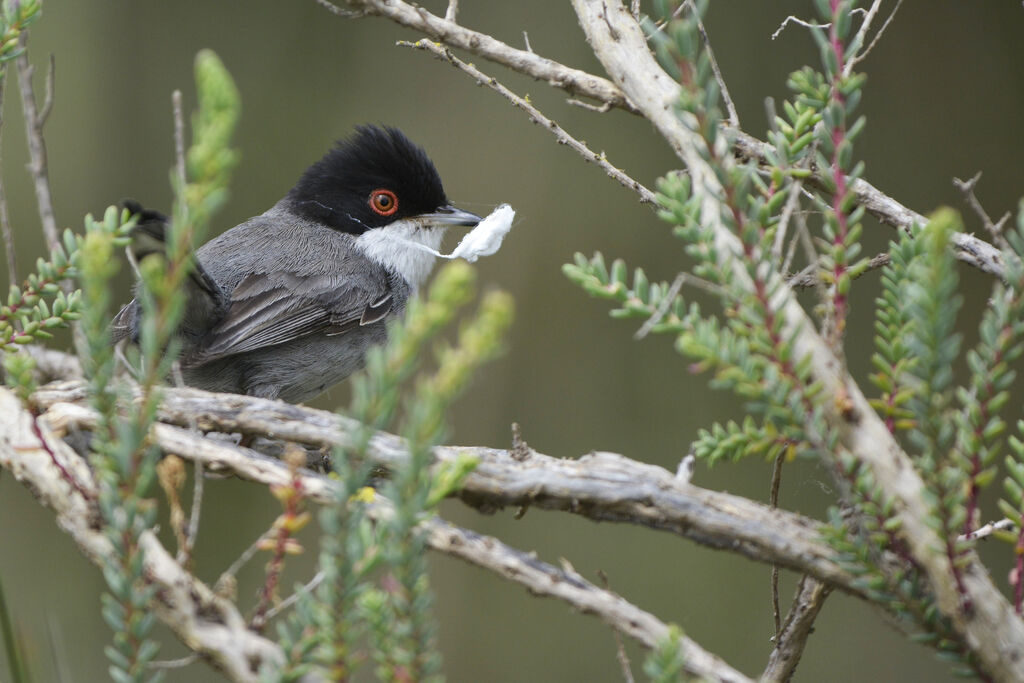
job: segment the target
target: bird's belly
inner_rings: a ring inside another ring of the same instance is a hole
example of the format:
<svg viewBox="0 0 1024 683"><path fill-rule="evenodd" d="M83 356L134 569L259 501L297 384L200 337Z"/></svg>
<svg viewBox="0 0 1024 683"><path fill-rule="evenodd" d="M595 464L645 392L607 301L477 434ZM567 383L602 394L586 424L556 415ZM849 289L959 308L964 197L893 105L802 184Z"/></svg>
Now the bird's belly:
<svg viewBox="0 0 1024 683"><path fill-rule="evenodd" d="M313 335L274 346L217 360L185 371L184 378L187 384L207 390L240 393L269 398L276 398L295 403L311 399L363 367L366 351L373 345L382 343L387 339L383 322L368 326L358 328L336 336Z"/></svg>

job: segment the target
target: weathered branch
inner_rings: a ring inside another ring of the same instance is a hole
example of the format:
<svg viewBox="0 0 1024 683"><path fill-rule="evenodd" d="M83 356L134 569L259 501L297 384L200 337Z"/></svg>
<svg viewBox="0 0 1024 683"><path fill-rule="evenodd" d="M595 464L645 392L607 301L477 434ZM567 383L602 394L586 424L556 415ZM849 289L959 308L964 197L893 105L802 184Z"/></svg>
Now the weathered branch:
<svg viewBox="0 0 1024 683"><path fill-rule="evenodd" d="M411 47L429 52L475 79L478 84L487 86L507 99L516 107L525 112L533 122L540 125L551 132L560 144L568 146L589 163L595 163L610 177L628 189L632 190L638 194L642 202L653 207L658 206L655 194L638 181L610 163L603 153L599 154L591 150L583 143L573 137L558 124L547 117L527 100L517 95L492 77L485 74L474 66L457 58L444 46L425 40L421 40L414 43L400 40L399 45Z"/></svg>
<svg viewBox="0 0 1024 683"><path fill-rule="evenodd" d="M265 662L283 662L283 654L276 644L248 630L244 619L233 604L217 595L178 565L152 532L147 531L139 538L145 559L145 575L157 588L155 609L158 615L182 641L235 681L256 681L258 668ZM101 568L116 551L100 527L94 502L87 499L64 479L52 459L57 456L85 492L96 491L91 472L82 458L52 433L48 424L27 411L10 391L0 388L0 465L12 473L17 480L27 486L41 503L54 511L59 528L73 538L88 559ZM46 443L40 443L36 428Z"/></svg>
<svg viewBox="0 0 1024 683"><path fill-rule="evenodd" d="M609 103L613 106L632 111L632 107L619 88L606 79L592 75L584 71L568 67L529 51L516 49L486 34L474 31L432 14L424 9L399 0L350 0L347 4L361 15L384 17L398 24L421 32L433 39L455 48L463 49L549 84L576 96L582 96Z"/></svg>
<svg viewBox="0 0 1024 683"><path fill-rule="evenodd" d="M33 68L29 61L27 47L27 31L20 37L20 46L23 51L15 60L26 130L30 159L29 168L33 179L42 228L49 251L56 248L60 245L48 174L47 155L43 132L45 117L52 106L53 94L52 61L50 76L47 81L46 97L42 110L37 107L32 84Z"/></svg>
<svg viewBox="0 0 1024 683"><path fill-rule="evenodd" d="M498 574L527 588L531 593L560 599L582 612L599 617L610 626L652 649L670 633L668 625L612 592L593 585L569 568L559 569L492 538L431 518L421 523L431 549L448 554ZM211 440L185 428L159 423L152 427L152 439L162 450L203 465L211 471L230 472L245 479L267 485L285 486L293 476L285 464L244 447ZM180 596L172 607L161 611L162 617L185 642L207 656L215 644L219 657L245 655L218 637L212 644L203 641L209 629L188 628L181 613L198 614L203 606ZM749 679L686 637L680 641L688 673L710 680L743 682ZM51 464L48 471L25 476L22 458L32 458L39 469L49 464L26 448L9 447L0 439L0 464L15 472L16 477L37 489L37 477L67 488ZM90 408L70 403L54 403L41 419L49 427L59 432L74 428L89 428L95 425L96 415ZM336 483L326 476L304 471L301 476L303 489L310 498L324 504L333 500ZM154 537L148 536L156 548L146 547L147 568L154 552L160 562L173 564L181 582L213 594L177 565ZM0 411L31 421L32 417L8 391L0 388ZM57 439L49 439L60 447L61 457L77 466L73 470L76 477L88 477L88 471L80 457ZM369 510L375 520L392 513L391 505L379 497ZM261 661L276 661L281 656L275 645L268 643L269 653L261 653ZM83 518L95 515L81 495L75 495ZM82 546L82 529L62 527ZM229 604L232 618L242 619L235 608ZM251 641L262 642L261 637L247 631ZM253 680L230 671L235 680ZM10 433L0 420L0 436ZM100 531L91 532L105 541ZM171 393L192 390L167 390ZM89 555L98 564L98 556Z"/></svg>
<svg viewBox="0 0 1024 683"><path fill-rule="evenodd" d="M799 583L795 597L782 629L776 640L775 647L770 656L768 664L760 679L764 683L790 680L802 656L807 641L813 630L813 624L831 588L812 578L804 576Z"/></svg>
<svg viewBox="0 0 1024 683"><path fill-rule="evenodd" d="M0 173L0 234L3 240L5 252L9 284L13 286L18 284L16 251L8 212L6 190L4 180ZM2 158L2 145L3 103L8 70L8 64L3 62L0 66L0 158Z"/></svg>
<svg viewBox="0 0 1024 683"><path fill-rule="evenodd" d="M469 504L487 511L507 506L526 506L571 512L598 521L616 521L671 532L710 547L732 551L757 561L776 564L813 576L853 594L866 598L864 590L840 565L833 551L818 536L819 522L734 495L708 490L679 481L668 470L611 453L593 453L576 460L551 457L531 450L525 453L481 447L445 446L434 449L438 461L451 461L468 452L480 461L459 495ZM359 425L353 420L325 411L241 395L214 394L190 388L166 388L159 416L160 421L185 427L194 422L200 430L266 436L315 446L348 445ZM85 404L86 388L81 382L65 382L41 388L33 396L33 403L40 411L57 409L62 404ZM394 468L408 457L403 439L380 431L371 441L369 455L378 464Z"/></svg>
<svg viewBox="0 0 1024 683"><path fill-rule="evenodd" d="M961 571L974 609L964 610L960 595L952 581L949 557L935 551L943 543L928 522L930 511L923 483L911 462L816 329L792 293L776 297L783 322L782 337L793 340L794 357L808 359L815 379L822 384L825 396L834 396L837 400L824 402L830 422L849 453L872 469L885 494L897 503L902 536L927 576L941 611L949 617L995 680L1024 680L1024 625L973 553L965 554ZM695 193L704 203L701 219L714 233L717 250L724 261L743 253L737 237L721 223L720 186L711 168L698 152L698 139L674 112L673 103L677 101L678 87L661 69L650 54L640 27L618 0L572 0L588 40L605 69L687 165ZM741 269L734 269L737 284L753 286Z"/></svg>

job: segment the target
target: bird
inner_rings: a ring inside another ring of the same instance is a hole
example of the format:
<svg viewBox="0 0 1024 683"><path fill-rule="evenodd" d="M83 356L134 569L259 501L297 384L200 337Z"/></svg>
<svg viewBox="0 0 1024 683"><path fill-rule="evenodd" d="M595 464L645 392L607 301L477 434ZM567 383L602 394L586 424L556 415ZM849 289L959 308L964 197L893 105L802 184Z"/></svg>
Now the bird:
<svg viewBox="0 0 1024 683"><path fill-rule="evenodd" d="M186 284L187 306L177 334L181 341L180 369L185 384L197 388L300 403L316 396L361 368L368 349L387 340L386 322L403 314L407 302L428 276L445 231L452 226L476 226L482 217L454 206L448 201L439 173L425 151L395 127L362 124L307 169L288 193L268 210L222 233L196 250L194 268ZM162 249L168 218L133 201L124 204L137 218L131 251L138 260ZM138 342L142 311L137 296L116 315L111 325L113 340Z"/></svg>

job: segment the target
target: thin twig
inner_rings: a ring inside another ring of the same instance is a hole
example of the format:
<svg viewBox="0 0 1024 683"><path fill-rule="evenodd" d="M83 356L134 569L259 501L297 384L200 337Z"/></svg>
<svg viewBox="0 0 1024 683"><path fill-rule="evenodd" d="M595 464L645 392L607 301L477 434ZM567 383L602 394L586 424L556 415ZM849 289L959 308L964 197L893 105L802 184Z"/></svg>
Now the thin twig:
<svg viewBox="0 0 1024 683"><path fill-rule="evenodd" d="M776 644L770 656L768 664L759 680L763 683L790 680L800 660L808 639L813 631L813 624L826 598L833 589L805 575L801 580L783 628L776 640Z"/></svg>
<svg viewBox="0 0 1024 683"><path fill-rule="evenodd" d="M796 288L806 288L822 284L821 278L818 275L821 269L820 263L816 262L809 265L799 272L795 274L788 276L788 282L791 287ZM861 277L864 273L889 265L890 259L888 252L882 252L873 257L869 260L867 269L862 273L856 276Z"/></svg>
<svg viewBox="0 0 1024 683"><path fill-rule="evenodd" d="M616 658L620 666L624 681L627 683L635 683L631 668L630 661L625 649L624 643L619 632L613 629L612 632L616 645ZM605 590L610 590L610 584L607 575L604 571L599 569L597 573Z"/></svg>
<svg viewBox="0 0 1024 683"><path fill-rule="evenodd" d="M533 53L533 50L529 40L528 32L524 30L523 32L524 46L528 52Z"/></svg>
<svg viewBox="0 0 1024 683"><path fill-rule="evenodd" d="M611 104L607 102L600 105L596 105L572 98L568 98L565 102L571 106L575 106L597 113L607 113L611 108Z"/></svg>
<svg viewBox="0 0 1024 683"><path fill-rule="evenodd" d="M802 187L802 180L796 180L791 188L779 220L772 249L772 258L777 264L781 262L782 258L782 250L790 219L799 202L799 198Z"/></svg>
<svg viewBox="0 0 1024 683"><path fill-rule="evenodd" d="M687 278L688 273L682 272L675 279L663 298L654 314L649 317L634 335L634 339L643 339L662 319L674 302L683 284Z"/></svg>
<svg viewBox="0 0 1024 683"><path fill-rule="evenodd" d="M349 10L340 7L327 0L313 0L319 5L323 7L333 14L347 18L357 18L365 16L365 12Z"/></svg>
<svg viewBox="0 0 1024 683"><path fill-rule="evenodd" d="M319 586L323 582L325 575L323 571L318 571L310 581L287 597L272 607L266 612L265 619L268 622L280 613L291 607L294 604L305 594L309 594Z"/></svg>
<svg viewBox="0 0 1024 683"><path fill-rule="evenodd" d="M28 31L22 33L19 40L22 51L16 59L16 64L30 158L29 168L34 181L37 202L43 232L49 250L55 250L60 244L48 175L47 156L43 132L44 120L37 107L32 85L33 68L28 59L27 42ZM52 98L48 94L47 100L52 108Z"/></svg>
<svg viewBox="0 0 1024 683"><path fill-rule="evenodd" d="M786 17L775 32L771 35L771 39L775 40L787 26L791 22L810 29L825 29L831 27L831 22L821 24L807 21L793 15ZM856 8L850 13L863 13L867 11L862 8Z"/></svg>
<svg viewBox="0 0 1024 683"><path fill-rule="evenodd" d="M8 211L5 187L2 174L0 172L0 230L3 238L7 263L9 283L13 286L18 284L15 246ZM2 159L2 130L3 118L2 114L5 90L4 86L7 80L8 67L6 61L0 67L0 159Z"/></svg>
<svg viewBox="0 0 1024 683"><path fill-rule="evenodd" d="M198 654L194 653L174 660L157 660L149 663L148 667L152 669L174 669L183 668L194 663L199 659Z"/></svg>
<svg viewBox="0 0 1024 683"><path fill-rule="evenodd" d="M608 176L639 195L641 202L657 207L657 200L653 192L608 162L604 154L595 153L584 144L571 136L558 124L545 116L527 100L515 94L496 79L485 74L471 64L466 63L454 56L448 48L428 40L421 40L415 42L399 41L398 45L427 51L474 78L478 84L486 85L503 96L516 107L522 110L535 122L552 132L558 142L571 148L587 161L594 163L604 170Z"/></svg>
<svg viewBox="0 0 1024 683"><path fill-rule="evenodd" d="M958 537L958 541L984 539L998 531L1016 528L1016 523L1006 517L1001 520L990 522L967 534L963 534Z"/></svg>
<svg viewBox="0 0 1024 683"><path fill-rule="evenodd" d="M974 190L982 175L981 170L968 181L964 181L958 178L953 179L954 186L963 193L968 204L981 220L986 230L1000 247L1005 250L1010 248L1008 243L1002 233L1003 227L1011 215L1008 211L995 223L975 195Z"/></svg>
<svg viewBox="0 0 1024 683"><path fill-rule="evenodd" d="M44 126L52 110L55 98L55 57L52 53L49 57L47 74L45 84L45 93L44 102L39 114L39 120L40 126Z"/></svg>
<svg viewBox="0 0 1024 683"><path fill-rule="evenodd" d="M220 592L232 581L240 570L260 551L261 543L270 536L269 530L261 533L257 539L245 550L236 559L219 577L214 587L215 591ZM195 459L191 458L195 462L199 461Z"/></svg>
<svg viewBox="0 0 1024 683"><path fill-rule="evenodd" d="M779 564L773 563L771 567L771 588L774 628L774 642L778 642L781 634L781 621L779 591ZM776 456L773 466L770 490L769 506L777 509L782 470L782 465L785 459L786 449L784 449Z"/></svg>
<svg viewBox="0 0 1024 683"><path fill-rule="evenodd" d="M454 23L457 21L458 8L459 0L448 0L448 4L445 15L445 20Z"/></svg>
<svg viewBox="0 0 1024 683"><path fill-rule="evenodd" d="M828 23L824 24L819 24L815 22L809 22L799 18L794 15L791 15L786 17L775 32L771 35L771 39L774 40L778 37L790 22L812 29L827 28L832 24Z"/></svg>
<svg viewBox="0 0 1024 683"><path fill-rule="evenodd" d="M707 32L701 18L694 5L693 0L686 0L693 15L697 20L697 25L715 78L719 86L721 96L726 106L729 116L729 121L731 125L738 128L740 124L739 116L726 84L714 55Z"/></svg>
<svg viewBox="0 0 1024 683"><path fill-rule="evenodd" d="M847 65L847 74L852 73L853 66L863 60L874 48L892 21L903 3L903 0L898 0L893 9L866 49L860 52L851 59Z"/></svg>
<svg viewBox="0 0 1024 683"><path fill-rule="evenodd" d="M866 10L860 27L851 44L856 46L857 51L865 43L867 34L874 19L882 4L882 0L873 0L871 7ZM843 71L843 76L849 76L852 71L854 60L852 59L845 64Z"/></svg>
<svg viewBox="0 0 1024 683"><path fill-rule="evenodd" d="M174 126L175 157L176 163L175 167L177 179L181 190L185 187L187 179L186 175L185 144L184 122L181 91L176 89L172 94L172 110Z"/></svg>

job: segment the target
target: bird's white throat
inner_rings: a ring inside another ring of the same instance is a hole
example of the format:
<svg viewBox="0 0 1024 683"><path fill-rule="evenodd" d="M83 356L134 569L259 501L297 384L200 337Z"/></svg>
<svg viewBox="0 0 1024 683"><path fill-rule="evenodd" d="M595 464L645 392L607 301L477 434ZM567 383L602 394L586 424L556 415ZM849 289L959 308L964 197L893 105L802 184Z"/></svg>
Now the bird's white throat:
<svg viewBox="0 0 1024 683"><path fill-rule="evenodd" d="M426 279L435 261L435 255L421 248L425 246L436 252L442 241L446 227L436 226L424 227L423 223L416 219L397 221L384 227L369 230L355 239L356 245L370 258L404 277L414 289L418 288Z"/></svg>

